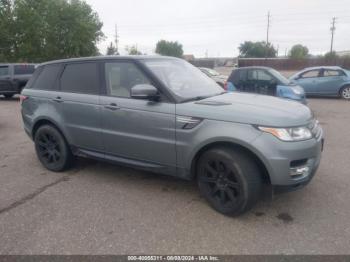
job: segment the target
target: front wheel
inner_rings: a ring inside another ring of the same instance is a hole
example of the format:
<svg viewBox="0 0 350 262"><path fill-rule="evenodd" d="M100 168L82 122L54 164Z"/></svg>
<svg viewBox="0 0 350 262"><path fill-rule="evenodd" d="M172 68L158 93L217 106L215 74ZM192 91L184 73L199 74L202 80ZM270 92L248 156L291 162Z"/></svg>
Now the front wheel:
<svg viewBox="0 0 350 262"><path fill-rule="evenodd" d="M350 100L350 86L344 86L346 87L342 88L340 93L342 98L348 100Z"/></svg>
<svg viewBox="0 0 350 262"><path fill-rule="evenodd" d="M34 140L36 152L39 159L42 164L48 169L52 171L59 172L64 170L68 168L72 164L73 158L71 151L69 147L61 133L54 127L50 125L43 125L36 131Z"/></svg>
<svg viewBox="0 0 350 262"><path fill-rule="evenodd" d="M250 209L257 201L261 193L262 185L262 177L258 167L255 162L246 152L225 147L219 147L205 151L198 161L197 170L197 178L200 191L212 207L219 212L231 216L236 216Z"/></svg>

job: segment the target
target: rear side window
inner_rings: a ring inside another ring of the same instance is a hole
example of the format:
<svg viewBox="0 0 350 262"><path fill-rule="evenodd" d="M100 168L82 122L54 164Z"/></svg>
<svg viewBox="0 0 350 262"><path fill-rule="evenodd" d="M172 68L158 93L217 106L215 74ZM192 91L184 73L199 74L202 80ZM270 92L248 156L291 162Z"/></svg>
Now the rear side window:
<svg viewBox="0 0 350 262"><path fill-rule="evenodd" d="M343 76L346 74L343 71L339 70L325 70L324 72L324 76L326 77L339 76Z"/></svg>
<svg viewBox="0 0 350 262"><path fill-rule="evenodd" d="M27 88L31 88L31 81L35 81L33 85L33 89L44 90L53 90L57 89L56 81L60 70L60 65L47 65L41 70L41 74L39 71L41 69L38 69L39 75L37 79L38 80L35 80L37 73L34 73L34 74L31 79L27 84Z"/></svg>
<svg viewBox="0 0 350 262"><path fill-rule="evenodd" d="M67 64L61 77L61 91L66 92L88 94L99 94L99 82L97 68L97 63L81 63L77 64Z"/></svg>
<svg viewBox="0 0 350 262"><path fill-rule="evenodd" d="M22 65L15 65L14 68L14 74L17 75L24 75L33 74L35 70L35 66L34 65L30 65L24 64Z"/></svg>
<svg viewBox="0 0 350 262"><path fill-rule="evenodd" d="M4 76L9 74L9 67L7 66L0 66L0 76Z"/></svg>

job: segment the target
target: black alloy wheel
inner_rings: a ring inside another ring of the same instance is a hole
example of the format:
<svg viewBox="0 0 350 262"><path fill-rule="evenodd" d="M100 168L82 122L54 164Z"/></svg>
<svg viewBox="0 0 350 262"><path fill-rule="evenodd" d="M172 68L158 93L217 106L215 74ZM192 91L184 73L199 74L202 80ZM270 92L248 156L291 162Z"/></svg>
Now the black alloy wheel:
<svg viewBox="0 0 350 262"><path fill-rule="evenodd" d="M239 151L235 151L229 148L214 148L204 153L199 160L197 168L197 177L199 188L201 192L214 209L224 214L233 216L238 215L246 211L252 207L260 196L262 181L260 172L254 160L249 156L243 152Z"/></svg>
<svg viewBox="0 0 350 262"><path fill-rule="evenodd" d="M54 127L50 125L44 125L39 128L36 132L35 137L35 146L38 158L45 167L50 170L56 172L65 170L71 163L73 157L71 152L65 140L59 131Z"/></svg>

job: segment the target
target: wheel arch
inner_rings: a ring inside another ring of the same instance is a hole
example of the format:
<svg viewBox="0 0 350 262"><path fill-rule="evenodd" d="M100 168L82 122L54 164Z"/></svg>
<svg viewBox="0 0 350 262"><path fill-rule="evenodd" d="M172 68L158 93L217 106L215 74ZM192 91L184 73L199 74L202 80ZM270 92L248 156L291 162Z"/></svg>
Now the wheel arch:
<svg viewBox="0 0 350 262"><path fill-rule="evenodd" d="M262 170L261 174L263 179L263 182L267 184L271 184L271 182L269 172L264 162L257 154L247 147L238 143L230 141L216 141L205 145L198 150L192 159L191 164L191 177L193 180L196 176L196 171L198 161L202 154L208 150L217 147L227 147L233 149L242 151L246 154L250 156L251 156L254 161L258 166L259 170Z"/></svg>
<svg viewBox="0 0 350 262"><path fill-rule="evenodd" d="M35 135L35 134L39 128L40 127L44 125L50 125L56 128L61 134L66 141L68 143L67 138L65 134L61 128L59 128L58 124L54 121L50 119L44 118L36 121L33 126L31 133L32 138L34 141Z"/></svg>
<svg viewBox="0 0 350 262"><path fill-rule="evenodd" d="M343 89L344 88L350 86L350 82L345 82L347 83L343 83L340 87L338 92L341 97L341 93Z"/></svg>

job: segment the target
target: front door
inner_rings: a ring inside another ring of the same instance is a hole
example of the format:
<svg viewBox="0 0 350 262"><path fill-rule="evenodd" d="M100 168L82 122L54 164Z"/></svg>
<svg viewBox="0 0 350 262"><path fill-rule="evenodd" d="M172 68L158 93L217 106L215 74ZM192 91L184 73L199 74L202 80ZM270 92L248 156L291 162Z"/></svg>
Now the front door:
<svg viewBox="0 0 350 262"><path fill-rule="evenodd" d="M319 68L314 70L307 71L298 76L300 77L296 80L294 81L298 82L296 83L303 87L306 94L313 94L317 93L317 88L319 84L320 72Z"/></svg>
<svg viewBox="0 0 350 262"><path fill-rule="evenodd" d="M124 161L142 161L146 166L146 163L175 168L176 164L175 131L175 104L168 102L164 96L158 102L131 98L130 93L131 88L138 84L153 84L152 82L137 64L132 61L105 62L104 71L107 95L101 96L102 120L102 133L106 154L123 158Z"/></svg>

